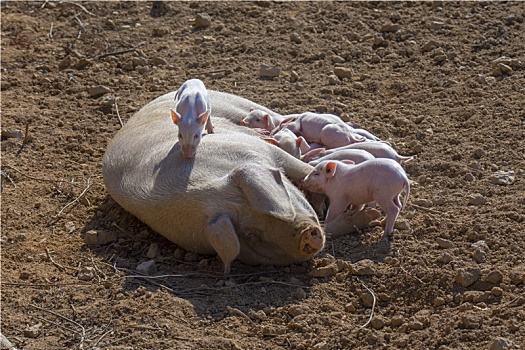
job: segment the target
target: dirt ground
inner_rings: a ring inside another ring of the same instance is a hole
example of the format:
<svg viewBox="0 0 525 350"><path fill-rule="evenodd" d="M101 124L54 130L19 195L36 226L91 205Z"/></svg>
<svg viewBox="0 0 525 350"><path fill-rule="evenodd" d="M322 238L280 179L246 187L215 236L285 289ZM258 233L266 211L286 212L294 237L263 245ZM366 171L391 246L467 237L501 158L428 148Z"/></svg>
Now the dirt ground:
<svg viewBox="0 0 525 350"><path fill-rule="evenodd" d="M525 75L525 2L196 2L1 2L2 207L1 216L1 331L20 349L525 349ZM327 242L326 250L310 262L290 267L250 266L234 261L230 277L222 277L219 258L184 252L124 211L107 195L101 175L101 159L108 143L122 125L143 105L194 77L202 79L208 88L237 94L284 114L311 111L335 113L392 142L399 154L416 156L405 167L412 184L410 201L398 220L403 224L390 247L378 241L382 231L378 226ZM109 238L106 245L86 245L84 237L90 229ZM144 278L136 270L139 264L154 259L157 272ZM279 69L278 77L261 78L260 64Z"/></svg>

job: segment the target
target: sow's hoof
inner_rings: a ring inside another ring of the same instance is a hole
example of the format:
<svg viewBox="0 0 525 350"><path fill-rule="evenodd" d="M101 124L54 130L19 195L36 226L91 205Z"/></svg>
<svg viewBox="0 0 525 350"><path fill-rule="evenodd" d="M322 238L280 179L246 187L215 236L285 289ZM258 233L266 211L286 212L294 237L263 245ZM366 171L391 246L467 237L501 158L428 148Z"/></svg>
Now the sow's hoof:
<svg viewBox="0 0 525 350"><path fill-rule="evenodd" d="M376 209L368 207L351 215L346 212L341 215L330 223L326 225L325 229L328 236L334 238L342 236L348 234L356 233L360 230L370 227L370 223L375 220L381 217L381 213Z"/></svg>

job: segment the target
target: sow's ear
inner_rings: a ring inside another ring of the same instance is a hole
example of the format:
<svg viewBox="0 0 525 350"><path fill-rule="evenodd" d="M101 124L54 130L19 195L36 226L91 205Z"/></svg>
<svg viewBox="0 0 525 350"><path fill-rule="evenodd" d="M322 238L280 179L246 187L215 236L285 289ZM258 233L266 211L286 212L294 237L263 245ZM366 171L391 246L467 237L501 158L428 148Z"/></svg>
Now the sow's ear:
<svg viewBox="0 0 525 350"><path fill-rule="evenodd" d="M295 211L289 194L283 182L283 178L281 173L278 169L270 168L256 164L246 164L238 167L231 172L230 175L234 185L240 188L253 209L262 213L270 215L287 220L295 218Z"/></svg>

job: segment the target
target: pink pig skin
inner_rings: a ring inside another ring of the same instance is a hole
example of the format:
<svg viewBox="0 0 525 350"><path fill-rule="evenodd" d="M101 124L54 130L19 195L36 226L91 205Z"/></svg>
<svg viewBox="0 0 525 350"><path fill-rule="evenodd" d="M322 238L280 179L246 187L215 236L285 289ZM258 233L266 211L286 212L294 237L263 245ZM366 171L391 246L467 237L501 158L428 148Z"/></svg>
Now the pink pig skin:
<svg viewBox="0 0 525 350"><path fill-rule="evenodd" d="M353 128L344 122L337 116L329 114L322 114L307 112L300 115L287 118L281 123L281 127L285 127L291 130L298 136L303 136L309 142L316 143L320 143L329 148L339 147L359 142L366 141L365 137L355 133Z"/></svg>
<svg viewBox="0 0 525 350"><path fill-rule="evenodd" d="M394 224L400 211L406 204L409 197L410 189L409 181L405 172L398 162L390 159L372 159L357 165L339 161L324 161L318 164L305 178L302 183L303 188L312 191L326 194L330 202L325 222L327 224L339 216L351 205L350 211L356 212L363 209L365 204L374 201L386 212L386 221L385 230L382 238L389 236L393 233ZM402 206L399 197L404 188L406 193Z"/></svg>

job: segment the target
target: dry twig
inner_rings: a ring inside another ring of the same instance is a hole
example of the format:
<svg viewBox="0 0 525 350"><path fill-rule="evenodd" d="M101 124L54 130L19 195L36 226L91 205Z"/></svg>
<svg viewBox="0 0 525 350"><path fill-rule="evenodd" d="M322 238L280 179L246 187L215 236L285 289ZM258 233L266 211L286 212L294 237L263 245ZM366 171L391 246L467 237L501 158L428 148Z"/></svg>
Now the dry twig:
<svg viewBox="0 0 525 350"><path fill-rule="evenodd" d="M89 15L94 16L94 14L87 10L85 7L78 3L74 2L64 1L62 1L58 3L57 7L64 7L68 6L71 7L75 7L79 9Z"/></svg>
<svg viewBox="0 0 525 350"><path fill-rule="evenodd" d="M227 310L232 314L236 314L247 320L253 327L256 327L256 325L251 318L246 315L245 313L240 310L239 309L228 306L226 306Z"/></svg>
<svg viewBox="0 0 525 350"><path fill-rule="evenodd" d="M72 205L80 200L86 193L92 185L90 182L90 179L92 178L88 178L88 183L87 187L83 190L81 194L75 198L75 199L64 206L53 218L58 218L66 208Z"/></svg>
<svg viewBox="0 0 525 350"><path fill-rule="evenodd" d="M56 262L52 257L50 252L48 248L46 246L46 253L51 262L61 271L64 269L64 270L67 268L77 271L79 271L79 269L74 267L66 266L64 266Z"/></svg>
<svg viewBox="0 0 525 350"><path fill-rule="evenodd" d="M115 108L118 119L121 126L122 128L123 126L124 125L122 120L118 109L118 105L116 99L115 100Z"/></svg>
<svg viewBox="0 0 525 350"><path fill-rule="evenodd" d="M70 319L51 310L48 310L32 304L29 305L34 308L42 311L47 312L65 320L75 325L81 329L81 332L77 331L74 332L78 334L81 336L80 344L79 345L81 349L85 338L85 328L80 324L75 321Z"/></svg>
<svg viewBox="0 0 525 350"><path fill-rule="evenodd" d="M358 280L362 285L362 286L370 292L373 298L373 302L371 312L368 321L359 328L363 328L365 327L371 322L374 312L375 305L376 303L376 297L372 290L369 288L358 278Z"/></svg>

